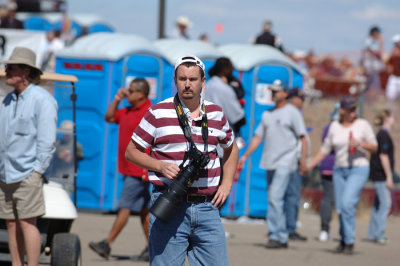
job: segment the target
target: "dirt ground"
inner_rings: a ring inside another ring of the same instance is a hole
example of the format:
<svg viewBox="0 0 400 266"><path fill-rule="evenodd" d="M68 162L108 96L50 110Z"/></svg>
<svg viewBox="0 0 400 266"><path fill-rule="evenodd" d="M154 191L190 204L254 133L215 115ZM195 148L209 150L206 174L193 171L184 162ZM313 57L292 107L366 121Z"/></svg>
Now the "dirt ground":
<svg viewBox="0 0 400 266"><path fill-rule="evenodd" d="M385 246L365 241L368 228L369 217L365 215L359 216L357 220L355 252L352 257L332 252L338 244L338 224L336 216L331 221L331 233L334 239L328 242L320 242L316 239L319 233L320 220L317 214L309 210L302 209L300 215L300 225L298 232L308 237L308 242L289 242L289 248L281 250L269 250L264 247L267 240L267 226L263 220L251 220L243 217L235 221L225 219L223 223L225 230L231 235L227 240L228 254L231 266L285 265L308 266L317 265L332 266L343 265L366 266L384 265L389 266L399 265L400 257L399 249L400 243L399 217L389 217L387 228L389 243ZM112 255L110 260L104 260L87 247L89 242L103 239L108 233L116 215L92 213L81 211L78 218L73 224L72 231L81 237L83 266L100 266L149 265L145 262L135 262L130 260L130 256L139 254L145 245L144 237L140 227L140 220L138 216L132 216L127 225L112 247Z"/></svg>

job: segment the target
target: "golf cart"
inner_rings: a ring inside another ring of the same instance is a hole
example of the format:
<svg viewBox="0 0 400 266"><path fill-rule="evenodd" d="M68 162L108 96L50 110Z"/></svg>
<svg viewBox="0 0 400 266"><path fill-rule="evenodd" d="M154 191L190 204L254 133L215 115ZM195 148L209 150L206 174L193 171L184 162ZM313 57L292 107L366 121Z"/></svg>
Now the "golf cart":
<svg viewBox="0 0 400 266"><path fill-rule="evenodd" d="M63 101L62 109L59 102L58 117L58 122L60 125L57 131L56 151L49 167L44 175L46 180L43 187L46 212L44 216L38 218L37 223L40 232L41 242L41 252L40 263L45 264L70 266L81 265L81 249L79 236L70 232L73 221L77 218L76 201L76 193L77 153L75 120L75 103L76 99L75 88L75 84L78 80L75 76L50 73L44 73L41 77L41 85L54 95L57 100ZM8 247L8 236L6 226L4 220L0 220L0 264L3 266L5 261L11 262L11 258ZM12 89L6 86L3 79L5 75L4 69L0 69L0 96L4 95ZM71 199L72 194L74 195L74 203ZM64 103L68 100L68 104Z"/></svg>

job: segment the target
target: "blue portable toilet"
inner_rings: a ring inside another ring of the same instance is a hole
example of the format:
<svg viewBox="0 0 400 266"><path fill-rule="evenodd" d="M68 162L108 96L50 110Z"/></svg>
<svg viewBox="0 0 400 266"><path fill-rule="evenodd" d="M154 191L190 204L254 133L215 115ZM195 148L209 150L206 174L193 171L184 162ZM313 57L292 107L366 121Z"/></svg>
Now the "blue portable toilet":
<svg viewBox="0 0 400 266"><path fill-rule="evenodd" d="M80 82L76 84L77 98L76 104L77 108L77 138L83 147L84 159L80 162L77 180L77 203L78 207L106 210L115 210L123 183L122 176L118 174L117 161L118 126L104 121L104 116L108 106L119 88L128 86L132 79L141 77L149 81L151 88L149 98L155 102L159 102L163 83L163 75L164 61L156 48L145 38L131 34L113 33L104 32L91 34L80 38L71 46L56 53L56 69L57 73L76 75ZM57 99L59 103L59 108L72 108L69 100ZM60 122L64 119L60 117Z"/></svg>
<svg viewBox="0 0 400 266"><path fill-rule="evenodd" d="M241 129L241 134L247 145L253 136L256 128L260 122L263 112L274 107L268 87L274 80L279 79L285 82L291 87L297 87L302 88L304 74L299 66L288 57L275 48L265 45L237 44L229 44L218 48L222 53L232 61L235 71L245 90L245 115L247 123ZM262 143L247 162L241 172L238 182L233 186L231 194L227 202L221 212L222 215L231 216L236 216L265 217L267 208L267 196L266 171L259 168L263 145ZM246 150L247 146L240 150L240 155Z"/></svg>
<svg viewBox="0 0 400 266"><path fill-rule="evenodd" d="M62 13L45 13L35 14L24 13L16 15L22 21L25 29L30 30L39 30L43 31L56 30L61 30L64 16ZM70 23L70 29L76 37L82 35L83 27L86 27L87 33L106 32L114 32L114 29L109 23L99 16L94 14L74 14L69 17Z"/></svg>
<svg viewBox="0 0 400 266"><path fill-rule="evenodd" d="M52 29L52 25L51 22L50 22L44 18L39 16L32 16L23 20L23 25L24 29L31 30L39 30L48 31Z"/></svg>
<svg viewBox="0 0 400 266"><path fill-rule="evenodd" d="M163 90L162 99L166 99L167 98L175 95L176 91L175 85L173 80L174 72L174 66L176 61L179 57L191 54L196 56L200 58L203 62L205 66L206 74L207 79L208 77L208 69L214 65L217 58L223 56L221 52L213 45L209 43L203 41L195 40L171 39L161 39L153 42L155 47L161 52L167 61L167 64L164 68L164 79L166 88L172 88L169 90Z"/></svg>

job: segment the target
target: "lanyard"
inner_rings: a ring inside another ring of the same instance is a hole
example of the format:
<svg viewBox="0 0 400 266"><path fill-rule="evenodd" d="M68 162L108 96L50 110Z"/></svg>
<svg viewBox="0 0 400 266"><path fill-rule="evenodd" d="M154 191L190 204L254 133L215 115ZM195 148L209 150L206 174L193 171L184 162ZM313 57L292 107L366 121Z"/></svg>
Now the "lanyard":
<svg viewBox="0 0 400 266"><path fill-rule="evenodd" d="M174 98L174 106L178 117L179 123L183 131L184 135L189 142L190 144L190 150L195 149L197 149L193 140L191 136L192 134L188 119L186 115L184 113L183 108L181 104L177 93ZM208 152L208 122L206 113L206 109L204 104L203 102L202 107L203 112L201 125L202 127L202 136L204 143L204 152ZM186 151L185 156L185 157L182 164L183 165L186 160L188 156Z"/></svg>

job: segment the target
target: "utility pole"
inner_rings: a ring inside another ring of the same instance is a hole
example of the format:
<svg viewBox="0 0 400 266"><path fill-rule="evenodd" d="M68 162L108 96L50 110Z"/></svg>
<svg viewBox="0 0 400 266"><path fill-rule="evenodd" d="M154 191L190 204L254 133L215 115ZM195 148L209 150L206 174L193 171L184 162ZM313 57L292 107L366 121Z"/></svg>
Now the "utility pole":
<svg viewBox="0 0 400 266"><path fill-rule="evenodd" d="M164 29L165 11L165 0L160 0L159 3L159 27L158 38L160 39L165 37Z"/></svg>

